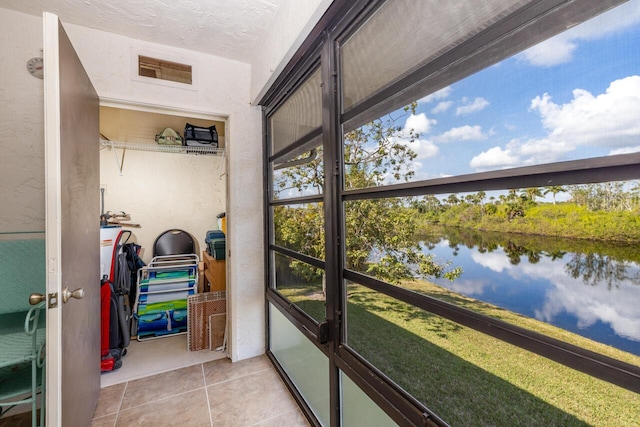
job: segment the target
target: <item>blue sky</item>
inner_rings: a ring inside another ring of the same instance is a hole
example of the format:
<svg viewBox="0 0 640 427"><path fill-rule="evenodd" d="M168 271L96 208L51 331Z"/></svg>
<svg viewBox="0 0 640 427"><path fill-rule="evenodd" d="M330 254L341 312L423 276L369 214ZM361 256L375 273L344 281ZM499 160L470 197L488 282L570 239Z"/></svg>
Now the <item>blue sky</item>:
<svg viewBox="0 0 640 427"><path fill-rule="evenodd" d="M640 151L640 0L633 0L627 3L420 100L416 114L407 118L405 127L420 132L420 139L408 144L419 154L413 165L417 179L424 179L537 164Z"/></svg>

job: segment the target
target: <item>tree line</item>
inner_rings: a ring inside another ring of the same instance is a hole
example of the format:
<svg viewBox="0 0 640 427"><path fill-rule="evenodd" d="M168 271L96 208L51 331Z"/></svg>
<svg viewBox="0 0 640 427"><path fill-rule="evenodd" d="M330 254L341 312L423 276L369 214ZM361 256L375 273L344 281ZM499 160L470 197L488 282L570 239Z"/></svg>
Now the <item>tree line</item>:
<svg viewBox="0 0 640 427"><path fill-rule="evenodd" d="M537 205L544 196L551 194L553 206L557 204L557 195L567 192L568 198L565 202L585 207L592 211L604 211L608 212L625 211L636 211L640 209L640 181L630 181L608 182L603 183L560 186L536 187L521 189L510 189L506 193L487 198L486 192L480 191L462 196L456 193L450 194L446 197L437 197L433 195L424 196L421 200L414 201L414 206L419 209L421 213L432 211L440 211L454 206L463 205L481 206L484 213L493 213L497 211L490 206L506 206L512 217L521 216L525 208Z"/></svg>
<svg viewBox="0 0 640 427"><path fill-rule="evenodd" d="M439 262L421 248L416 237L438 224L482 230L492 230L538 234L542 230L552 230L551 235L603 239L612 238L610 233L599 230L601 222L610 222L608 218L599 218L594 221L581 213L579 209L634 212L637 218L639 186L636 181L632 187L619 183L612 183L520 189L512 189L503 194L488 197L484 191L463 195L451 194L446 197L396 198L347 201L344 206L345 230L342 242L346 255L346 267L393 283L410 278L446 277L452 281L463 272L449 262ZM386 185L389 181L400 182L414 179L413 163L417 156L409 145L420 138L420 134L403 126L408 116L415 114L417 105L413 103L402 110L382 117L345 134L343 147L344 163L343 185L346 190ZM275 244L324 260L324 209L321 203L278 207L273 210ZM315 147L316 156L301 155L288 164L278 165L274 178L274 198L292 191L296 194L319 194L323 191L325 168L322 161L322 147ZM317 280L321 272L303 262L292 260L286 264L307 280ZM534 210L545 195L551 195L554 204L562 208L554 212L538 212ZM625 233L630 227L640 231L640 221L636 224L624 218L612 223L618 233ZM597 226L585 231L577 227L579 234L573 235L572 224L585 218ZM568 193L570 202L556 202L562 193ZM553 220L554 226L548 229L546 222Z"/></svg>

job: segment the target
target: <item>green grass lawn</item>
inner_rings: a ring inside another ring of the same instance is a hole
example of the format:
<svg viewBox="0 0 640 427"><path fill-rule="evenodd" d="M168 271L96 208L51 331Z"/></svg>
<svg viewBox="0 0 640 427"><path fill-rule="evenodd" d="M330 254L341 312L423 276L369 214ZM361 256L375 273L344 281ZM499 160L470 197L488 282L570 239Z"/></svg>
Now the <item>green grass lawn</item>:
<svg viewBox="0 0 640 427"><path fill-rule="evenodd" d="M586 375L552 361L361 286L351 285L348 289L347 323L348 327L348 344L398 384L453 426L489 425L494 426L638 426L640 418L640 395ZM454 293L426 282L404 282L403 287L440 298L496 318L528 328L639 366L640 357L600 344L547 324ZM304 292L281 290L315 318L324 318L324 302L306 298Z"/></svg>

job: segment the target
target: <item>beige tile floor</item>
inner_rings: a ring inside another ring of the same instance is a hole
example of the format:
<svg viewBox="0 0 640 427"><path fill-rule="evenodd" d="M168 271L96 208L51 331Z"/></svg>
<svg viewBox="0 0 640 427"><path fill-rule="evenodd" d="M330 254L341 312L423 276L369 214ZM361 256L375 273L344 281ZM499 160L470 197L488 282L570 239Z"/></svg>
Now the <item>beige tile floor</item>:
<svg viewBox="0 0 640 427"><path fill-rule="evenodd" d="M163 426L200 427L212 426L301 427L309 427L308 423L266 356L261 356L232 364L228 358L198 364L101 388L100 398L90 427L150 426L159 427Z"/></svg>

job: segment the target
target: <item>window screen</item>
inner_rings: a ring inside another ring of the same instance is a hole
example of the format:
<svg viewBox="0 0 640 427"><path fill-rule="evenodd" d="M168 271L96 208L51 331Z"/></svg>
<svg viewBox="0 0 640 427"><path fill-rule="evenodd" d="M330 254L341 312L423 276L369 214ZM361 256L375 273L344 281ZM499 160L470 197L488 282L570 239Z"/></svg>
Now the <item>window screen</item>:
<svg viewBox="0 0 640 427"><path fill-rule="evenodd" d="M320 69L317 69L302 86L300 86L292 96L271 116L270 122L271 128L272 148L271 155L277 153L291 145L293 143L308 135L315 129L320 127L322 120L321 91L321 80Z"/></svg>
<svg viewBox="0 0 640 427"><path fill-rule="evenodd" d="M528 2L524 0L513 1L503 0L490 0L466 2L454 1L424 1L401 0L386 2L374 15L347 40L342 47L343 107L345 111L357 104L395 80L409 73L478 33Z"/></svg>

